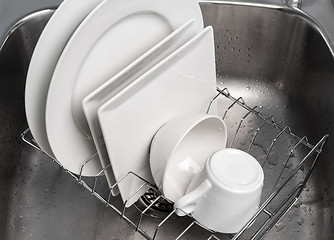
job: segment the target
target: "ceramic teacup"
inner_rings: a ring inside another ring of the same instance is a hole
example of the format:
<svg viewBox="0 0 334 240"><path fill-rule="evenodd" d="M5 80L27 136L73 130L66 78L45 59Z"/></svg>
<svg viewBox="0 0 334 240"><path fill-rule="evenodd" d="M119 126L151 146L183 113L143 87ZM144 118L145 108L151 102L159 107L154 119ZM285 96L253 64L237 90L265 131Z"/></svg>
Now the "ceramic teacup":
<svg viewBox="0 0 334 240"><path fill-rule="evenodd" d="M208 160L203 168L191 181L186 191L186 194L175 203L174 208L179 209L175 212L181 216L186 214L190 214L200 223L212 230L225 233L236 233L246 224L257 211L259 207L264 177L263 169L256 159L247 153L237 149L225 148L213 154Z"/></svg>
<svg viewBox="0 0 334 240"><path fill-rule="evenodd" d="M158 130L152 141L150 151L150 165L153 177L155 182L162 194L170 200L174 202L183 196L188 186L194 175L200 171L204 165L209 155L221 149L226 147L227 135L225 123L220 117L214 115L202 114L193 114L180 116L173 119L168 122Z"/></svg>

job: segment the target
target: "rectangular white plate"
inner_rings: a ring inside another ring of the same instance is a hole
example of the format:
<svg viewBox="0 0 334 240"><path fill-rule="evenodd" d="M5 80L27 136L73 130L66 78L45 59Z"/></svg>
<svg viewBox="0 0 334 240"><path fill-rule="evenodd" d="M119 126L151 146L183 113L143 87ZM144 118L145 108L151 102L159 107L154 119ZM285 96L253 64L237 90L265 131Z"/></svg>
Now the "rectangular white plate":
<svg viewBox="0 0 334 240"><path fill-rule="evenodd" d="M118 185L123 201L127 207L132 205L150 187L144 185L142 180L131 174L127 176L128 172L133 172L150 182L154 184L149 165L149 148L152 138L159 128L171 119L179 115L195 113L205 113L211 100L216 94L216 83L215 60L213 33L212 27L208 27L177 50L144 74L101 106L98 111L98 117L116 181L123 179ZM216 105L212 109L216 111Z"/></svg>
<svg viewBox="0 0 334 240"><path fill-rule="evenodd" d="M114 175L110 165L110 163L103 137L101 128L98 119L97 112L98 108L112 97L118 93L132 82L150 69L173 52L183 44L193 37L198 34L198 30L196 28L195 21L193 18L179 28L155 46L117 74L91 93L86 97L84 99L82 103L84 111L89 127L101 161L102 166L105 170L105 174L110 188L116 183ZM112 193L115 195L119 192L117 186L112 189Z"/></svg>

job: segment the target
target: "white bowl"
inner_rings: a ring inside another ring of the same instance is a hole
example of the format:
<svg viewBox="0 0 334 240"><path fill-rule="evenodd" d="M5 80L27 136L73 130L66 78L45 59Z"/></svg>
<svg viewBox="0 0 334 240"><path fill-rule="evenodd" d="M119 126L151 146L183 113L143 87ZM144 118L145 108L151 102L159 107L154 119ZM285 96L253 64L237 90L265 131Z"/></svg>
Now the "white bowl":
<svg viewBox="0 0 334 240"><path fill-rule="evenodd" d="M161 193L171 201L175 202L184 195L187 188L194 175L201 170L209 156L219 150L226 147L227 137L227 131L224 121L219 117L214 115L200 114L182 116L172 119L159 129L152 141L150 151L150 166L154 180Z"/></svg>

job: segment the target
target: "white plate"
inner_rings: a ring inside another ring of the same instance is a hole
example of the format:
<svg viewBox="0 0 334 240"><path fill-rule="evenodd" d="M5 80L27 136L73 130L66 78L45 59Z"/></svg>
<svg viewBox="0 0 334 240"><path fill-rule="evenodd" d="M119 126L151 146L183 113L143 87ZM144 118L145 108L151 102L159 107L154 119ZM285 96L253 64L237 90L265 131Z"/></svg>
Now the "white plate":
<svg viewBox="0 0 334 240"><path fill-rule="evenodd" d="M26 115L29 127L34 138L43 151L52 157L54 157L46 134L45 117L45 113L47 94L52 76L59 58L67 42L74 31L91 10L103 1L101 0L65 0L54 13L45 27L38 41L33 53L27 75L25 93L25 105Z"/></svg>
<svg viewBox="0 0 334 240"><path fill-rule="evenodd" d="M162 61L100 107L98 111L98 117L116 181L122 180L118 185L123 200L127 206L132 205L149 187L142 187L143 181L133 175L129 175L123 179L128 173L133 172L153 184L154 183L149 164L149 148L151 140L158 129L172 118L183 114L200 113L205 113L211 100L216 94L215 57L213 39L213 32L211 26L207 28L176 51Z"/></svg>
<svg viewBox="0 0 334 240"><path fill-rule="evenodd" d="M89 127L103 167L105 169L105 173L109 186L112 187L116 182L111 168L109 159L104 142L101 128L98 120L97 111L99 107L123 89L136 79L174 51L183 44L198 33L194 23L194 19L192 19L167 37L162 41L132 63L99 87L86 97L83 99L83 108ZM117 189L115 189L114 194L118 193Z"/></svg>
<svg viewBox="0 0 334 240"><path fill-rule="evenodd" d="M93 156L97 151L94 145L82 108L82 100L91 92L113 76L183 24L191 19L195 18L196 29L203 29L203 21L200 9L197 1L185 0L105 0L86 18L73 35L63 52L55 70L49 89L46 111L46 121L47 133L51 148L59 162L72 172L79 173L81 165ZM87 176L93 176L101 171L101 165L97 156L84 167L82 175Z"/></svg>

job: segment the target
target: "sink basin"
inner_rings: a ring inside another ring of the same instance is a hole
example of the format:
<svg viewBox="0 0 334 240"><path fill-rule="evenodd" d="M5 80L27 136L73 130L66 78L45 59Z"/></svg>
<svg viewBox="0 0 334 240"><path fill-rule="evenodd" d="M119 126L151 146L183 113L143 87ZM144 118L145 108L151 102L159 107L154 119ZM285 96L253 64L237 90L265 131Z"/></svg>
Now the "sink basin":
<svg viewBox="0 0 334 240"><path fill-rule="evenodd" d="M334 156L333 142L334 128L334 62L332 44L328 41L324 32L311 18L299 10L281 6L254 4L240 4L218 1L210 2L201 2L205 25L213 25L215 35L217 76L217 86L222 89L227 88L229 93L234 96L241 96L249 106L253 106L264 115L273 117L277 123L289 126L297 136L307 136L309 143L315 144L326 134L330 135L310 177L298 200L289 211L272 229L267 235L267 239L334 239L333 217L334 211L334 164L332 160ZM25 119L24 102L24 91L25 79L30 58L39 35L54 10L44 10L27 17L15 27L0 52L0 147L0 238L5 240L14 239L143 239L143 236L159 239L174 239L189 228L180 239L230 239L231 235L218 234L214 236L188 218L171 217L161 225L162 217L168 214L163 210L149 210L143 216L139 210L146 207L143 202L125 210L125 216L133 223L141 223L139 232L118 215L116 208L122 212L123 208L119 197L111 199L114 207L108 207L87 190L83 184L77 184L74 178L41 152L23 142L19 135L28 127ZM108 199L108 192L103 177L97 177L102 194ZM232 125L239 122L240 116L237 120L232 117L225 119ZM283 164L279 163L263 163L271 169ZM236 141L233 146L241 148L245 143ZM224 103L219 102L220 112L224 113ZM249 239L243 234L239 239ZM91 183L94 179L83 179Z"/></svg>

